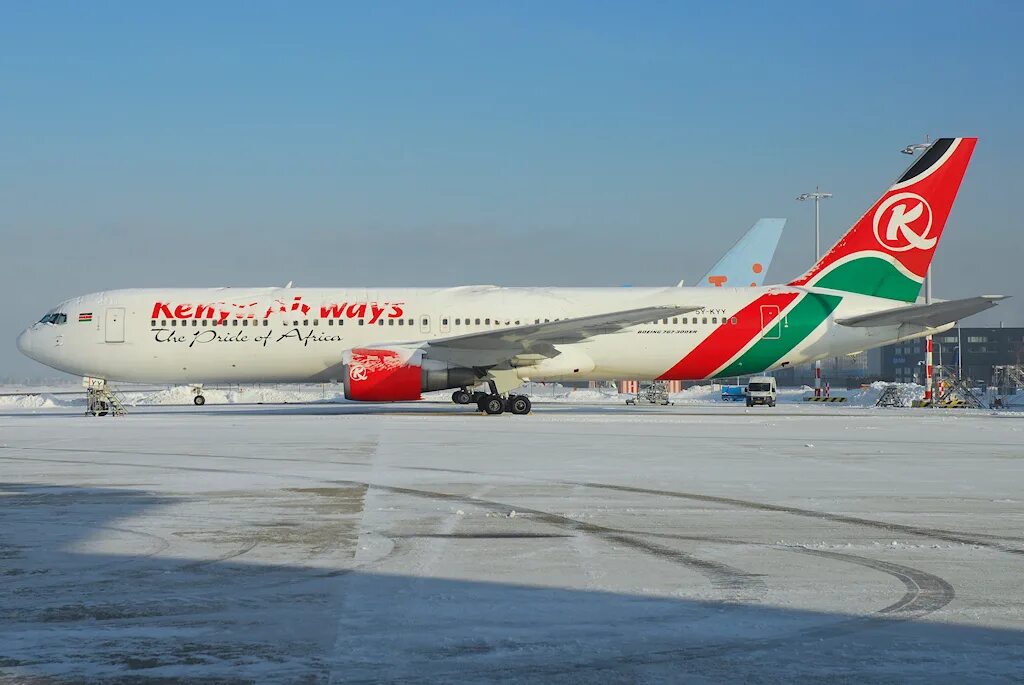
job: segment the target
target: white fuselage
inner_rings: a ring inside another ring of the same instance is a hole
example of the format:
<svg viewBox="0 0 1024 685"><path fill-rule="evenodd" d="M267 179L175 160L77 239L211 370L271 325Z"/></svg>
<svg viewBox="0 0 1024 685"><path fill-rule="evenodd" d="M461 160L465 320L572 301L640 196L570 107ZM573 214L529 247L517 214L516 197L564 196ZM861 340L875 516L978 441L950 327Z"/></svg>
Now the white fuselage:
<svg viewBox="0 0 1024 685"><path fill-rule="evenodd" d="M341 380L343 352L355 348L415 343L516 326L654 306L701 306L700 310L557 347L561 355L520 365L518 376L530 380L697 378L755 373L832 356L847 354L940 330L904 327L850 328L835 324L833 319L896 307L897 302L847 293L785 286L754 288L534 288L469 286L439 289L241 288L193 289L136 289L102 292L68 300L54 310L66 315L66 323L36 323L19 337L18 346L26 355L63 372L115 381L161 383L276 382L320 382ZM829 312L798 304L816 297L838 304ZM725 361L718 364L712 357L718 353Z"/></svg>

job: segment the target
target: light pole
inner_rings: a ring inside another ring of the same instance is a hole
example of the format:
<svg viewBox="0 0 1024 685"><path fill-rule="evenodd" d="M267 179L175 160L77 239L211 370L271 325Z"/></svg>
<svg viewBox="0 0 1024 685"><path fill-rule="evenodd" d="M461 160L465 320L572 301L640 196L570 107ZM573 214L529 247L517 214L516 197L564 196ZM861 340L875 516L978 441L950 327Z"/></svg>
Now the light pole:
<svg viewBox="0 0 1024 685"><path fill-rule="evenodd" d="M933 397L933 337L929 334L925 339L925 364L927 368L927 373L925 379L925 386L924 401L931 401ZM913 156L916 152L926 150L931 147L927 134L924 143L910 144L901 150L901 153ZM930 305L932 298L932 276L931 265L930 261L924 280L925 292L925 303Z"/></svg>
<svg viewBox="0 0 1024 685"><path fill-rule="evenodd" d="M815 200L815 250L814 255L816 264L820 257L820 200L833 197L832 193L822 192L818 186L815 191L811 193L804 193L796 197L797 201Z"/></svg>
<svg viewBox="0 0 1024 685"><path fill-rule="evenodd" d="M816 265L820 259L820 200L832 198L832 193L821 192L817 185L815 191L811 193L803 193L795 198L798 201L805 201L813 199L815 204L815 230L814 263ZM821 369L820 360L815 361L815 397L821 396Z"/></svg>

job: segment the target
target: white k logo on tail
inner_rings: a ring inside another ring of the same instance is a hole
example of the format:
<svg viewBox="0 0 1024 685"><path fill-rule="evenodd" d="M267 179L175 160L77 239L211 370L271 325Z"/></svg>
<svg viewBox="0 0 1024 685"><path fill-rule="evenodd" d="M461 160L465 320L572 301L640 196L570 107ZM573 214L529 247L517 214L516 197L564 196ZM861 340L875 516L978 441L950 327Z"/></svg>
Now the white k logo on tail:
<svg viewBox="0 0 1024 685"><path fill-rule="evenodd" d="M924 198L914 193L905 192L895 194L884 201L876 211L873 220L873 229L875 237L879 243L888 250L894 252L901 252L913 249L928 250L935 246L937 239L928 237L932 227L932 209ZM879 233L880 225L887 218L884 236Z"/></svg>

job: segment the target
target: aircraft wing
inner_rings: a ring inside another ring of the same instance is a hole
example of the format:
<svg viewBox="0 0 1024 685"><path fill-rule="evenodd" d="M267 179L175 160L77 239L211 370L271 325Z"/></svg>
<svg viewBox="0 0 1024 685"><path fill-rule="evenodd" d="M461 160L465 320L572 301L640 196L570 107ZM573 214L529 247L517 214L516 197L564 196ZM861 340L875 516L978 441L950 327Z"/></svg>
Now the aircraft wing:
<svg viewBox="0 0 1024 685"><path fill-rule="evenodd" d="M428 357L468 367L481 367L497 365L523 354L551 357L559 355L554 345L573 343L604 334L613 333L626 328L701 309L703 305L655 306L526 325L490 331L485 331L429 341L424 352Z"/></svg>
<svg viewBox="0 0 1024 685"><path fill-rule="evenodd" d="M763 218L757 221L742 238L733 245L730 249L697 283L697 287L742 287L763 285L768 268L772 261L786 221L785 219Z"/></svg>
<svg viewBox="0 0 1024 685"><path fill-rule="evenodd" d="M999 300L1005 299L1006 296L987 295L958 300L954 300L922 305L909 305L874 313L839 319L835 320L837 324L850 327L866 327L900 325L918 325L930 328L941 326L994 307Z"/></svg>

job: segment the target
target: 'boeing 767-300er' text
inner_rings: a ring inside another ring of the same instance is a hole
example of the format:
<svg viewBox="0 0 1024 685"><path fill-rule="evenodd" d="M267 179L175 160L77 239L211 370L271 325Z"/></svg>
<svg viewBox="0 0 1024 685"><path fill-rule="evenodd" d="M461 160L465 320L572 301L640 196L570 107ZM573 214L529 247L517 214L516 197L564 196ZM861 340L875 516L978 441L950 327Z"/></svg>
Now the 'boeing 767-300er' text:
<svg viewBox="0 0 1024 685"><path fill-rule="evenodd" d="M746 375L859 351L947 330L959 319L993 306L1000 297L986 296L927 304L915 303L976 143L974 138L942 138L931 145L816 265L785 285L735 288L553 288L474 286L446 288L289 288L125 289L87 295L64 301L18 337L20 351L53 368L92 379L143 383L343 382L346 398L365 401L419 400L422 392L455 388L455 402L471 402L470 388L487 383L488 391L475 393L480 411L529 413L529 399L509 392L528 380L603 379L694 379Z"/></svg>

